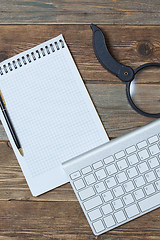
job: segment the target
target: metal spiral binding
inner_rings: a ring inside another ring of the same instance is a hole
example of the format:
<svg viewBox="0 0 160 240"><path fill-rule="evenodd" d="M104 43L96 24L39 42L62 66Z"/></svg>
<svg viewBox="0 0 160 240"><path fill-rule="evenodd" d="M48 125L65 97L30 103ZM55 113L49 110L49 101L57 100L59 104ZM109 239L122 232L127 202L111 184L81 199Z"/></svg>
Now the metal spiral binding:
<svg viewBox="0 0 160 240"><path fill-rule="evenodd" d="M31 54L25 54L27 55L20 57L22 58L17 58L17 59L12 61L7 64L4 64L4 65L0 67L0 75L3 75L9 72L9 71L13 71L13 70L28 64L41 58L47 56L45 55L49 55L54 52L60 50L60 48L64 48L65 46L63 40L60 39L58 42L54 42L50 44L45 46L45 47L38 49L34 52L29 53Z"/></svg>

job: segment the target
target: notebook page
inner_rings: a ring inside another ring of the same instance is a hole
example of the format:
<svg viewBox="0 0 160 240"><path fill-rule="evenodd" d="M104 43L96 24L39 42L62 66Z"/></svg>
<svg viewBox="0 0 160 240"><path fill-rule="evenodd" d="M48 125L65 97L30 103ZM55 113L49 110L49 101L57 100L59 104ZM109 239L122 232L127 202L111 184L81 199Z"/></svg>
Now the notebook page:
<svg viewBox="0 0 160 240"><path fill-rule="evenodd" d="M15 130L23 150L24 156L21 156L14 143L1 111L0 112L1 119L19 163L21 167L31 191L34 196L37 196L69 181L61 165L61 163L81 154L108 141L108 138L82 80L68 49L62 35L59 36L5 61L0 64L3 75L0 75L0 88L6 103L6 107ZM7 63L12 63L11 67Z"/></svg>

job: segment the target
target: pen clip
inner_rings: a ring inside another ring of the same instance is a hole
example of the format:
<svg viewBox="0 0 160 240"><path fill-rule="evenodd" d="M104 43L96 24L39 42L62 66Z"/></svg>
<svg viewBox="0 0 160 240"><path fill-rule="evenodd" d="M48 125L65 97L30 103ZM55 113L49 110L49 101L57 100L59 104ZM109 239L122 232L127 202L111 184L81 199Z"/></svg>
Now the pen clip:
<svg viewBox="0 0 160 240"><path fill-rule="evenodd" d="M6 104L2 94L1 89L0 91L0 96L4 104L5 106Z"/></svg>

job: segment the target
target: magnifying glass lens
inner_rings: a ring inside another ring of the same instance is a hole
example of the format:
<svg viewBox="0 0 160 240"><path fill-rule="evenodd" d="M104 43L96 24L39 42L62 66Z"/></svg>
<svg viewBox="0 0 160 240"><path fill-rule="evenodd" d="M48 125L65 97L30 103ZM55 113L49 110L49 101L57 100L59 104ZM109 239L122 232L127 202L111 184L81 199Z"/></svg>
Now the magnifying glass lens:
<svg viewBox="0 0 160 240"><path fill-rule="evenodd" d="M160 67L150 66L142 69L136 74L134 79L131 83L130 89L130 93L132 100L137 107L143 111L149 113L160 113Z"/></svg>

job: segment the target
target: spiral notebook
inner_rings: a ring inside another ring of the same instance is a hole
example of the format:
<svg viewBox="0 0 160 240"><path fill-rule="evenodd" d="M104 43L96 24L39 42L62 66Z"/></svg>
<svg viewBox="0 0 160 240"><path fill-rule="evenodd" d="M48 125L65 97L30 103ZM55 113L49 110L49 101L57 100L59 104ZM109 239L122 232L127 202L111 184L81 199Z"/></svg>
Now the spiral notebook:
<svg viewBox="0 0 160 240"><path fill-rule="evenodd" d="M0 89L6 103L6 107L12 123L22 147L24 156L21 156L15 145L11 135L1 111L0 116L4 127L31 191L34 196L37 196L56 187L68 182L68 178L62 167L61 163L79 155L108 141L108 138L96 111L85 87L67 46L62 35L58 36L16 56L4 61L0 65Z"/></svg>

